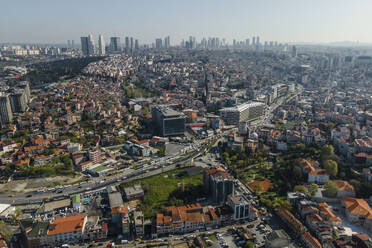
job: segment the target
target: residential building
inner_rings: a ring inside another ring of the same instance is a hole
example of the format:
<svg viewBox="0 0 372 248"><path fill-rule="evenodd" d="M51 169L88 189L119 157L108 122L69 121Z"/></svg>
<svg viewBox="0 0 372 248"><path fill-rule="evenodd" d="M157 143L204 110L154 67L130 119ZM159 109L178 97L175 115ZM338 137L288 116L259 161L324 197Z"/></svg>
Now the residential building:
<svg viewBox="0 0 372 248"><path fill-rule="evenodd" d="M105 55L105 42L103 36L104 35L99 35L98 44L98 54L102 56L103 55Z"/></svg>
<svg viewBox="0 0 372 248"><path fill-rule="evenodd" d="M124 188L125 196L127 200L130 200L142 198L144 196L144 192L140 184L137 184L131 187L128 187Z"/></svg>
<svg viewBox="0 0 372 248"><path fill-rule="evenodd" d="M210 196L213 201L218 204L222 204L226 202L229 195L234 195L234 178L226 171L221 167L211 169L207 170L204 170L203 175L203 183L206 194Z"/></svg>
<svg viewBox="0 0 372 248"><path fill-rule="evenodd" d="M350 222L358 224L372 231L372 210L368 203L363 199L344 196L344 197L341 198L341 204L344 210L346 217Z"/></svg>
<svg viewBox="0 0 372 248"><path fill-rule="evenodd" d="M355 197L355 190L353 186L349 183L347 181L341 180L334 180L338 188L337 195L337 197L341 197L346 196L351 197Z"/></svg>
<svg viewBox="0 0 372 248"><path fill-rule="evenodd" d="M9 124L13 119L13 115L10 103L9 97L7 94L3 93L1 93L0 96L0 119L1 125Z"/></svg>
<svg viewBox="0 0 372 248"><path fill-rule="evenodd" d="M11 107L13 112L25 112L25 111L27 107L27 98L26 94L24 90L16 90L9 95L10 103Z"/></svg>
<svg viewBox="0 0 372 248"><path fill-rule="evenodd" d="M67 243L74 243L78 242L82 240L85 227L87 220L87 214L80 214L82 215L68 216L69 217L56 218L52 220L48 228L48 234L47 232L48 240L49 244L53 244L55 245Z"/></svg>

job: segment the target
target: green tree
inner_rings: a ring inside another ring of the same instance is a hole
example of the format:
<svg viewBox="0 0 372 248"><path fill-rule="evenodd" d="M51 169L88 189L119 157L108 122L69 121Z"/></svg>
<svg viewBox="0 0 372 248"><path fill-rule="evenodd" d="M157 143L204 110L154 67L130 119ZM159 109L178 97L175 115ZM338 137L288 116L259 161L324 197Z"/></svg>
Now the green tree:
<svg viewBox="0 0 372 248"><path fill-rule="evenodd" d="M332 177L336 177L338 173L338 166L336 162L332 160L326 160L323 164L324 167L328 174L332 176Z"/></svg>
<svg viewBox="0 0 372 248"><path fill-rule="evenodd" d="M254 243L252 241L248 241L244 244L244 248L254 248Z"/></svg>
<svg viewBox="0 0 372 248"><path fill-rule="evenodd" d="M296 165L296 166L293 167L293 171L292 172L294 177L297 179L301 180L303 176L302 171L300 167Z"/></svg>
<svg viewBox="0 0 372 248"><path fill-rule="evenodd" d="M338 188L337 184L333 181L327 181L324 186L325 192L324 190L325 196L330 197L335 197L337 193L338 189Z"/></svg>
<svg viewBox="0 0 372 248"><path fill-rule="evenodd" d="M301 185L296 185L293 190L296 192L303 193L303 194L307 194L309 193L308 190L305 186Z"/></svg>
<svg viewBox="0 0 372 248"><path fill-rule="evenodd" d="M4 221L0 221L0 233L4 238L7 242L10 242L13 235L13 234L6 225Z"/></svg>
<svg viewBox="0 0 372 248"><path fill-rule="evenodd" d="M314 196L318 190L318 185L314 183L313 183L309 185L308 186L307 188L311 196Z"/></svg>
<svg viewBox="0 0 372 248"><path fill-rule="evenodd" d="M334 154L334 147L331 145L324 145L321 150L321 156L323 159L327 157L333 156Z"/></svg>

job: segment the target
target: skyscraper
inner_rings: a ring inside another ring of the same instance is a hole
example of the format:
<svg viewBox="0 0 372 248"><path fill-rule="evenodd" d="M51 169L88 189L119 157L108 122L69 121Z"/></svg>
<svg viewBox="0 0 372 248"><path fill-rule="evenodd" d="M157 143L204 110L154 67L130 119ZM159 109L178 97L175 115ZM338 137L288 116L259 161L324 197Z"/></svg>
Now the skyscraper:
<svg viewBox="0 0 372 248"><path fill-rule="evenodd" d="M256 38L256 46L259 46L260 44L260 39L258 35Z"/></svg>
<svg viewBox="0 0 372 248"><path fill-rule="evenodd" d="M94 42L92 34L87 37L81 37L81 46L83 55L86 56L94 55Z"/></svg>
<svg viewBox="0 0 372 248"><path fill-rule="evenodd" d="M297 50L296 46L292 46L292 57L297 57Z"/></svg>
<svg viewBox="0 0 372 248"><path fill-rule="evenodd" d="M1 125L9 124L12 121L13 117L11 109L10 101L8 95L4 93L0 93L0 121Z"/></svg>
<svg viewBox="0 0 372 248"><path fill-rule="evenodd" d="M252 46L255 47L256 45L256 38L254 37L252 37Z"/></svg>
<svg viewBox="0 0 372 248"><path fill-rule="evenodd" d="M166 36L168 37L165 37L164 42L164 46L166 49L170 48L170 36Z"/></svg>
<svg viewBox="0 0 372 248"><path fill-rule="evenodd" d="M105 44L104 39L102 35L99 35L98 46L98 54L101 55L105 55Z"/></svg>
<svg viewBox="0 0 372 248"><path fill-rule="evenodd" d="M125 37L125 51L128 52L130 47L129 41L129 37Z"/></svg>
<svg viewBox="0 0 372 248"><path fill-rule="evenodd" d="M155 44L156 48L157 49L162 49L162 39L161 38L157 38L155 41L156 46Z"/></svg>
<svg viewBox="0 0 372 248"><path fill-rule="evenodd" d="M135 50L138 50L139 48L139 40L137 39L135 39Z"/></svg>
<svg viewBox="0 0 372 248"><path fill-rule="evenodd" d="M112 53L116 53L121 51L120 38L121 37L111 37L110 40L110 52Z"/></svg>
<svg viewBox="0 0 372 248"><path fill-rule="evenodd" d="M74 41L75 40L71 40L71 48L75 48Z"/></svg>
<svg viewBox="0 0 372 248"><path fill-rule="evenodd" d="M132 52L134 47L134 42L133 37L130 37L130 52Z"/></svg>
<svg viewBox="0 0 372 248"><path fill-rule="evenodd" d="M250 45L250 39L246 39L246 47L248 48Z"/></svg>
<svg viewBox="0 0 372 248"><path fill-rule="evenodd" d="M67 48L71 48L71 41L69 39L67 42Z"/></svg>

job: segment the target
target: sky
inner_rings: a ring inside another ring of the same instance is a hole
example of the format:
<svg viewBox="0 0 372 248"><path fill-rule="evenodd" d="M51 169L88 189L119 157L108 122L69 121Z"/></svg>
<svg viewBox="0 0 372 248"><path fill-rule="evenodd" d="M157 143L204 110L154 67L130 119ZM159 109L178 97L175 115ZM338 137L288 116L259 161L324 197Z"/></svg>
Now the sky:
<svg viewBox="0 0 372 248"><path fill-rule="evenodd" d="M120 36L123 42L125 36L131 36L139 39L141 44L154 42L155 38L163 38L168 35L171 37L171 44L177 44L183 39L188 39L189 35L196 36L198 41L203 37L215 37L226 38L230 43L232 39L244 40L253 36L260 36L260 41L299 42L326 43L330 42L351 41L365 43L372 43L372 0L130 0L0 0L0 43L67 43L67 40L74 40L76 44L80 43L80 37L92 34L98 40L98 34L102 34L107 42L111 36Z"/></svg>

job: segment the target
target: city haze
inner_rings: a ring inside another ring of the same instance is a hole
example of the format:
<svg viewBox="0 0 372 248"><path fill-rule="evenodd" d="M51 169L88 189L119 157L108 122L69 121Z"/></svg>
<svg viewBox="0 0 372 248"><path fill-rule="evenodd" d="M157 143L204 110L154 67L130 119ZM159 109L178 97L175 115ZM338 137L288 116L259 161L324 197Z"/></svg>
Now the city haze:
<svg viewBox="0 0 372 248"><path fill-rule="evenodd" d="M367 0L352 1L342 0L333 0L323 1L319 0L307 1L286 0L244 1L239 0L229 1L204 0L176 1L165 0L153 1L111 1L107 3L95 0L89 1L45 1L41 0L29 1L21 0L15 1L3 0L2 5L2 14L0 18L0 43L50 43L59 44L64 43L68 40L74 40L79 43L79 37L84 34L92 34L96 37L101 33L104 37L119 36L137 36L141 43L151 43L156 38L171 35L173 44L178 44L183 39L187 39L188 35L193 35L198 39L211 36L225 38L231 43L232 39L244 39L258 34L264 40L275 40L281 42L300 42L323 43L346 41L365 43L372 43L372 33L368 32L372 17L369 12L372 8L372 2Z"/></svg>

